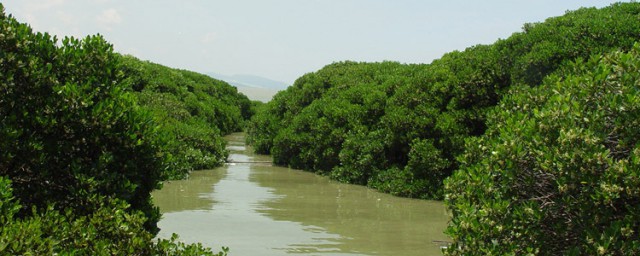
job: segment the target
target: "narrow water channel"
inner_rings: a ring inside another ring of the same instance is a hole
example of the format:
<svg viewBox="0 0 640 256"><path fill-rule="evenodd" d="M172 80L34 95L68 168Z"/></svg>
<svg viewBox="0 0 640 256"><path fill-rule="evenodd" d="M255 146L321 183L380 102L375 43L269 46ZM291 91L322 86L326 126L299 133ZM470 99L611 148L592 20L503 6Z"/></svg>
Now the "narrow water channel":
<svg viewBox="0 0 640 256"><path fill-rule="evenodd" d="M338 183L327 178L303 171L271 166L269 156L254 155L244 144L244 133L237 133L226 137L231 160L238 162L261 162L229 164L213 170L196 171L186 180L166 182L162 189L153 193L154 201L164 215L159 224L161 231L158 236L168 238L173 233L179 234L182 242L198 242L216 249L228 245L231 256L279 255L440 255L439 242L447 239L443 232L448 219L445 208L441 202L400 198L380 193L365 187Z"/></svg>

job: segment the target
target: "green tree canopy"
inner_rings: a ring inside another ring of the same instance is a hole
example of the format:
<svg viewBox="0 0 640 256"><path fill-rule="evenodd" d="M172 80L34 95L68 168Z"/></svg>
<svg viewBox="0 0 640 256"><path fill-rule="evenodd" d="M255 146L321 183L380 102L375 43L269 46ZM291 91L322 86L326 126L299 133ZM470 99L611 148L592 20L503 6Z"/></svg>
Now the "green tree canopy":
<svg viewBox="0 0 640 256"><path fill-rule="evenodd" d="M45 33L36 33L27 25L6 14L0 3L0 224L0 251L15 255L69 254L90 255L215 255L200 245L186 245L173 239L153 241L160 215L151 202L150 191L158 188L161 180L170 176L180 176L195 168L217 166L226 156L221 135L240 129L252 112L252 103L228 84L188 71L178 71L114 53L112 46L99 35L79 39L65 38L60 41ZM172 79L170 83L150 78Z"/></svg>
<svg viewBox="0 0 640 256"><path fill-rule="evenodd" d="M639 3L619 3L602 9L586 8L568 12L563 16L551 18L542 23L526 24L522 31L491 45L476 45L465 50L448 53L430 64L410 65L391 62L373 63L339 62L300 77L293 86L278 94L256 114L249 125L249 140L258 152L273 154L275 163L329 175L338 180L366 185L397 195L426 198L443 198L442 181L458 168L459 164L456 158L464 152L466 139L484 134L487 128L487 116L512 86L538 86L545 77L555 72L566 63L616 49L627 50L640 38Z"/></svg>
<svg viewBox="0 0 640 256"><path fill-rule="evenodd" d="M635 255L640 253L640 241L637 231L640 226L640 147L640 68L640 43L628 53L616 52L569 64L555 75L548 77L541 86L534 88L518 87L513 89L489 115L488 130L485 136L469 140L466 153L461 158L462 166L446 183L447 204L452 211L453 217L447 232L455 241L448 251L450 255Z"/></svg>
<svg viewBox="0 0 640 256"><path fill-rule="evenodd" d="M226 83L201 74L185 70L174 69L146 61L141 61L132 56L120 56L120 68L125 78L123 82L127 88L132 89L138 105L144 110L150 113L160 126L166 141L163 151L168 157L168 165L164 167L166 175L170 178L178 178L185 177L189 171L216 167L225 161L227 154L222 135L242 130L246 120L253 116L253 111L250 100L244 95L238 92L236 88Z"/></svg>
<svg viewBox="0 0 640 256"><path fill-rule="evenodd" d="M151 203L149 193L158 186L162 173L163 158L159 155L158 136L151 116L138 108L132 96L120 82L121 74L118 70L118 56L112 52L112 47L100 36L89 36L82 40L67 37L59 43L47 34L35 33L25 24L21 24L2 12L0 30L1 63L0 68L0 165L0 176L6 176L12 179L16 197L22 202L26 213L33 206L43 208L52 203L59 209L72 208L87 214L96 210L91 200L93 195L106 195L121 199L131 204L131 209L143 211L148 219L148 228L153 231L160 215Z"/></svg>

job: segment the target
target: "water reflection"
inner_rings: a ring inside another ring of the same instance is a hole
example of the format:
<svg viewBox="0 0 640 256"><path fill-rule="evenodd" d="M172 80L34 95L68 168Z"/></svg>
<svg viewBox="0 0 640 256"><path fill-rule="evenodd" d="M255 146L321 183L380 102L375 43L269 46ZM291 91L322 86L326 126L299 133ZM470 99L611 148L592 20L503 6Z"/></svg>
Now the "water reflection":
<svg viewBox="0 0 640 256"><path fill-rule="evenodd" d="M188 179L184 180L170 181L165 182L161 191L154 191L153 196L154 203L161 208L162 213L176 212L186 210L211 210L215 202L210 196L213 190L212 185L218 183L226 174L226 169L219 169L215 171L203 171L193 172Z"/></svg>
<svg viewBox="0 0 640 256"><path fill-rule="evenodd" d="M264 202L265 206L261 211L276 220L286 220L299 222L306 225L323 227L326 232L338 234L349 239L338 245L341 251L354 251L385 255L440 255L439 246L432 241L448 240L443 233L448 217L441 202L406 199L379 193L371 189L334 182L324 177L313 176L309 178L309 173L295 170L280 170L276 176L269 168L255 167L251 177L262 186L274 188L273 194L283 195L276 200Z"/></svg>
<svg viewBox="0 0 640 256"><path fill-rule="evenodd" d="M440 255L438 247L432 240L447 240L442 233L448 219L443 206L440 202L405 199L394 197L361 187L337 183L310 173L262 164L239 163L212 170L195 172L187 181L176 181L166 184L162 190L154 192L154 200L164 214L159 226L162 230L159 237L167 237L171 233L178 233L184 241L201 243L218 249L222 245L231 247L231 255L289 255L293 254L314 255ZM242 133L228 137L231 154L229 158L237 162L266 161L269 157L250 154L244 147Z"/></svg>

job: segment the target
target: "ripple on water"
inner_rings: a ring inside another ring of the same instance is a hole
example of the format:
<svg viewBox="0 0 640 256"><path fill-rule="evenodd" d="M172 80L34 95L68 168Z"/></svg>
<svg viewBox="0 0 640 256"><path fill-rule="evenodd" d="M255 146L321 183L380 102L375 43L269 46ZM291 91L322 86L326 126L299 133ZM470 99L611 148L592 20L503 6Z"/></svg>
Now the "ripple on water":
<svg viewBox="0 0 640 256"><path fill-rule="evenodd" d="M439 247L431 241L448 240L443 232L448 219L444 206L439 202L398 198L363 187L338 183L310 173L262 164L244 164L226 165L214 170L193 172L188 180L167 182L162 190L153 192L154 200L164 214L159 224L161 231L158 236L168 238L172 232L179 234L182 240L188 242L200 242L215 249L225 246L231 247L231 255L422 255L440 255ZM234 134L228 137L231 153L229 158L239 162L270 161L270 157L252 154L249 147L243 146L244 139L243 134Z"/></svg>

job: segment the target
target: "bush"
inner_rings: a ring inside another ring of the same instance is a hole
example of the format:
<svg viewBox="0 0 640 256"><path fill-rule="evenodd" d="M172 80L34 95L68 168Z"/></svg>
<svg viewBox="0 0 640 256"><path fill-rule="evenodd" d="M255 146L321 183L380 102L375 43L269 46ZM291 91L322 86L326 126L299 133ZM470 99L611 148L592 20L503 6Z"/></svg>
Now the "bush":
<svg viewBox="0 0 640 256"><path fill-rule="evenodd" d="M406 65L392 62L372 63L340 62L328 65L318 71L304 75L285 91L279 93L257 113L249 126L249 140L259 153L272 153L276 163L328 175L342 181L365 185L401 196L438 199L443 197L443 180L459 167L457 157L465 151L465 140L485 134L488 112L495 107L509 88L519 86L537 87L543 79L567 62L616 49L628 50L640 38L639 3L619 3L602 9L586 8L568 12L564 16L551 18L542 23L526 24L522 31L491 45L478 45L449 53L427 65Z"/></svg>
<svg viewBox="0 0 640 256"><path fill-rule="evenodd" d="M462 166L446 183L446 202L453 215L447 232L455 241L446 253L450 255L522 255L526 254L555 255L636 255L640 253L640 238L637 232L640 227L640 129L640 53L640 44L636 44L629 53L617 52L572 63L555 75L548 77L539 88L514 88L489 115L487 134L481 138L469 140L466 153L461 158Z"/></svg>
<svg viewBox="0 0 640 256"><path fill-rule="evenodd" d="M226 255L228 249L224 248L222 252L215 254L209 249L203 247L199 244L187 245L178 241L176 234L169 240L164 239L153 241L153 235L144 229L145 218L143 214L137 211L130 213L128 204L121 200L97 197L90 200L94 203L98 204L97 211L89 215L79 216L75 214L73 209L58 211L52 207L39 211L34 209L31 216L24 218L17 218L17 214L21 206L13 197L9 180L0 176L0 220L3 224L0 228L0 250L3 254L12 255L54 255L58 254L71 255L220 255Z"/></svg>
<svg viewBox="0 0 640 256"><path fill-rule="evenodd" d="M158 187L163 159L159 154L159 139L151 116L138 108L131 94L125 92L118 69L117 57L112 51L112 46L99 36L90 36L82 40L66 37L60 44L47 34L33 33L29 27L16 21L2 12L0 19L0 49L0 150L0 176L8 176L13 182L16 196L22 202L23 208L22 214L29 214L33 206L43 209L53 203L57 209L73 208L80 214L90 214L96 210L89 200L94 195L111 196L125 201L131 205L131 209L145 212L148 231L155 231L159 214L150 201L150 192Z"/></svg>
<svg viewBox="0 0 640 256"><path fill-rule="evenodd" d="M175 239L153 241L160 215L157 208L151 203L150 192L159 187L159 182L166 174L164 169L172 159L166 150L170 138L164 137L169 133L160 130L152 113L136 104L136 97L128 91L130 85L121 72L121 58L101 36L89 36L82 40L66 38L59 42L47 34L34 33L28 25L20 23L4 13L4 8L0 3L0 224L0 252L12 255L214 255L210 250L198 245L187 245ZM217 255L226 255L226 249Z"/></svg>
<svg viewBox="0 0 640 256"><path fill-rule="evenodd" d="M132 90L141 108L149 112L160 126L166 141L162 150L168 157L167 163L164 167L164 174L170 179L177 179L185 177L192 170L212 168L216 167L223 163L227 156L223 135L242 130L246 120L253 115L252 104L246 96L238 93L237 89L226 83L207 76L189 71L169 68L161 65L139 60L131 56L119 56L120 66L124 76L123 83Z"/></svg>

